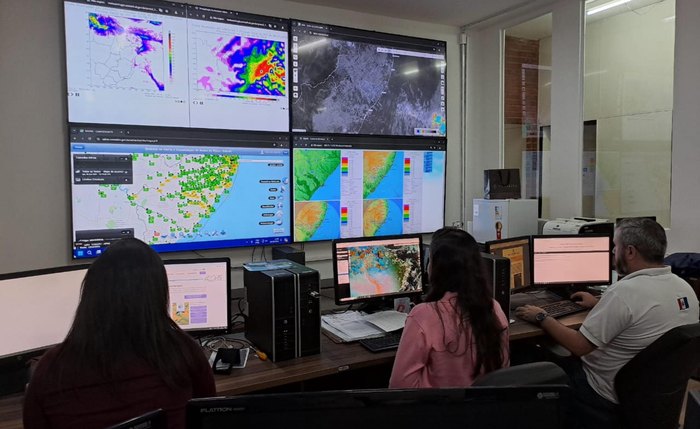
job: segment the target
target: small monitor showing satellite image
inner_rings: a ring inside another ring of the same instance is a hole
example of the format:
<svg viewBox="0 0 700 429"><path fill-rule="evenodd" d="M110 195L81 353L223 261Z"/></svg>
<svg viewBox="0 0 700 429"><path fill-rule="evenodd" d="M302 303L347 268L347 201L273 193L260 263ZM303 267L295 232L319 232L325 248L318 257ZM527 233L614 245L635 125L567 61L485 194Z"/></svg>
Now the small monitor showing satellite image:
<svg viewBox="0 0 700 429"><path fill-rule="evenodd" d="M377 239L338 240L333 243L334 268L335 272L336 301L339 305L391 296L392 297L421 294L423 285L422 270L421 237L417 236L404 236L386 237Z"/></svg>
<svg viewBox="0 0 700 429"><path fill-rule="evenodd" d="M293 20L291 26L292 78L292 132L305 132L405 136L446 136L446 98L445 94L446 42L401 36Z"/></svg>

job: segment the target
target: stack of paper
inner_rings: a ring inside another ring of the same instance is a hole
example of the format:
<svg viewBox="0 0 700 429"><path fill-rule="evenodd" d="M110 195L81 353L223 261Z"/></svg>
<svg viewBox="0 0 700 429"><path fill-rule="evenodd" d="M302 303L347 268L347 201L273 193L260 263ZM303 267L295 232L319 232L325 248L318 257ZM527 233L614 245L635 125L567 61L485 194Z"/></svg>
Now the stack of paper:
<svg viewBox="0 0 700 429"><path fill-rule="evenodd" d="M322 328L333 336L345 342L356 341L361 339L382 336L389 332L403 328L407 315L403 313L392 310L378 312L370 314L366 314L362 312L350 311L322 316L321 321Z"/></svg>

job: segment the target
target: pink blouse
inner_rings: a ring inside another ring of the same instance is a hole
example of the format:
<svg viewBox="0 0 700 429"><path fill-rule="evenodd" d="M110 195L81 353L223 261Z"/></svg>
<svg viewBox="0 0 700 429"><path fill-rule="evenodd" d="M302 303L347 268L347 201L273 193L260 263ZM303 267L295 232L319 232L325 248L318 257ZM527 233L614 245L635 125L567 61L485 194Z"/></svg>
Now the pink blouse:
<svg viewBox="0 0 700 429"><path fill-rule="evenodd" d="M447 292L439 301L419 304L412 310L407 319L395 360L390 381L390 388L430 388L469 387L474 381L473 373L476 357L476 350L470 327L466 327L466 332L459 332L459 318L456 308L456 292ZM501 336L504 367L509 366L509 346L508 321L498 303L493 301L495 314L504 330ZM440 315L436 310L435 305L440 307Z"/></svg>

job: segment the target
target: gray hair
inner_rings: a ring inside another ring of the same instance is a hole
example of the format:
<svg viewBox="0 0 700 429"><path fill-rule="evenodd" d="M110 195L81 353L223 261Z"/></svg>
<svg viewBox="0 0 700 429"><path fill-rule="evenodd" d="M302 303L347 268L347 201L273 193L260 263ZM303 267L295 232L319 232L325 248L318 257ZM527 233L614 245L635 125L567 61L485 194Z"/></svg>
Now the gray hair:
<svg viewBox="0 0 700 429"><path fill-rule="evenodd" d="M617 230L621 245L626 246L631 245L635 247L645 261L653 263L663 263L664 258L667 245L667 240L665 232L662 226L653 220L646 218L629 218L621 221L617 226Z"/></svg>

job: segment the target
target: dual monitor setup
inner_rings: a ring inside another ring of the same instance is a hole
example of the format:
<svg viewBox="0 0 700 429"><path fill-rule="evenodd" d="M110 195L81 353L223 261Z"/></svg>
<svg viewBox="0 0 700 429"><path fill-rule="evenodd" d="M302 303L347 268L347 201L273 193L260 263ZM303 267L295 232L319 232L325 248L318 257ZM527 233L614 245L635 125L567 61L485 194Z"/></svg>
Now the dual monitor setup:
<svg viewBox="0 0 700 429"><path fill-rule="evenodd" d="M179 3L150 0L64 0L68 121L72 211L72 256L76 259L97 257L115 239L135 236L160 252L237 247L431 232L443 225L446 157L446 42Z"/></svg>
<svg viewBox="0 0 700 429"><path fill-rule="evenodd" d="M13 303L3 313L4 322L0 327L0 336L3 340L0 344L0 382L5 374L23 371L28 359L41 354L51 346L61 343L69 332L80 298L82 284L88 269L88 265L76 265L66 267L0 275L0 301ZM169 287L169 315L182 329L193 335L223 334L228 332L231 318L230 304L231 298L230 262L228 258L209 258L192 260L167 260L165 264ZM9 386L13 381L6 380L1 385Z"/></svg>
<svg viewBox="0 0 700 429"><path fill-rule="evenodd" d="M561 288L566 293L570 287L609 285L612 281L612 240L609 234L583 234L579 235L541 235L516 237L486 242L484 252L509 259L510 263L510 288L512 294L535 287L543 287L552 289Z"/></svg>

